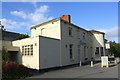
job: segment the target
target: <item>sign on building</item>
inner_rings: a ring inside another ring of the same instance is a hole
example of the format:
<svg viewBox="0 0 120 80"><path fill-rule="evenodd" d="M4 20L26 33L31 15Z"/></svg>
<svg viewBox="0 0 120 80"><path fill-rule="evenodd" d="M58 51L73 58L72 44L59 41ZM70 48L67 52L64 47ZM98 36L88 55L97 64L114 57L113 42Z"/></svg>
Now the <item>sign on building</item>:
<svg viewBox="0 0 120 80"><path fill-rule="evenodd" d="M106 45L105 43L106 49L110 49L110 43L106 43Z"/></svg>
<svg viewBox="0 0 120 80"><path fill-rule="evenodd" d="M102 56L101 59L101 67L109 67L108 62L108 56Z"/></svg>

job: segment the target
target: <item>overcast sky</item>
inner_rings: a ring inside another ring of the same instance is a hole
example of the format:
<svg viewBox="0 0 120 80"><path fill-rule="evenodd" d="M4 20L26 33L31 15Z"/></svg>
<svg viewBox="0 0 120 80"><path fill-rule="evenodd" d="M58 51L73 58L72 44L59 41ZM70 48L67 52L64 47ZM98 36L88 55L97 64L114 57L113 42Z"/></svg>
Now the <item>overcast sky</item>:
<svg viewBox="0 0 120 80"><path fill-rule="evenodd" d="M30 35L30 31L29 28L35 25L48 21L52 19L57 18L63 15L71 15L71 21L72 23L81 27L88 30L95 30L104 31L106 34L106 39L108 39L110 41L118 41L118 3L116 2L55 2L43 2L45 3L39 2L3 2L2 5L2 19L1 17L2 23L8 31L16 32L20 33L24 33L29 32Z"/></svg>

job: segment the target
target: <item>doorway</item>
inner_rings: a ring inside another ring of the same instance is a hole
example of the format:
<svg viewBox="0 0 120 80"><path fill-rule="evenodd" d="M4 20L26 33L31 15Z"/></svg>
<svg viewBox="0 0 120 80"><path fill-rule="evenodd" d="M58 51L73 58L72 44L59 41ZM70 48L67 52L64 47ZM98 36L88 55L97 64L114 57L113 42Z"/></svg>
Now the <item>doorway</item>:
<svg viewBox="0 0 120 80"><path fill-rule="evenodd" d="M10 54L10 61L17 62L17 55L18 51L8 51Z"/></svg>

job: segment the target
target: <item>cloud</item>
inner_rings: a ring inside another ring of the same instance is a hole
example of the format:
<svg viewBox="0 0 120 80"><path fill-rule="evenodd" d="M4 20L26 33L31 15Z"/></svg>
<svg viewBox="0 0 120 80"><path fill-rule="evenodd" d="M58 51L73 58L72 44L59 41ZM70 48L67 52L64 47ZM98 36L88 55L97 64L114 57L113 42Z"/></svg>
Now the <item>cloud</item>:
<svg viewBox="0 0 120 80"><path fill-rule="evenodd" d="M13 16L14 15L24 18L25 20L27 16L26 13L25 13L22 11L14 11L10 12Z"/></svg>
<svg viewBox="0 0 120 80"><path fill-rule="evenodd" d="M49 17L48 18L47 13L49 10L49 6L45 5L41 6L40 7L35 9L35 11L31 13L27 13L23 11L11 11L12 16L13 15L18 16L24 19L28 20L34 24L39 24L49 20L53 19L53 17Z"/></svg>
<svg viewBox="0 0 120 80"><path fill-rule="evenodd" d="M113 28L99 30L100 31L106 32L105 33L105 35L108 40L112 40L112 41L117 39L118 41L118 27L111 27Z"/></svg>
<svg viewBox="0 0 120 80"><path fill-rule="evenodd" d="M10 30L21 29L25 26L28 25L27 23L23 22L18 22L4 18L2 19L0 19L1 22L2 20L2 25L4 25L6 29Z"/></svg>
<svg viewBox="0 0 120 80"><path fill-rule="evenodd" d="M29 33L28 29L29 31L30 27L37 25L50 20L54 18L50 16L51 17L48 17L49 7L50 6L44 5L42 6L37 7L39 8L35 8L35 10L30 13L29 12L14 10L16 11L11 11L10 14L15 16L21 18L20 21L15 21L11 19L6 18L0 19L1 22L2 20L2 25L6 26L5 27L5 29L12 31L26 32L26 29Z"/></svg>

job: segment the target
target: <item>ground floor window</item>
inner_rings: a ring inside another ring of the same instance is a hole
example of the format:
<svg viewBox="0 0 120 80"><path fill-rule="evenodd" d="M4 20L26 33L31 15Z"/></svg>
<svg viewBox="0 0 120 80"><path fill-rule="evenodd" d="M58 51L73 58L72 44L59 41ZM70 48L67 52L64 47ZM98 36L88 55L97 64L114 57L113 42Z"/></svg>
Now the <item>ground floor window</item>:
<svg viewBox="0 0 120 80"><path fill-rule="evenodd" d="M101 56L105 55L104 54L103 51L103 47L100 47Z"/></svg>
<svg viewBox="0 0 120 80"><path fill-rule="evenodd" d="M94 48L90 47L90 53L91 57L93 57L92 53L92 49Z"/></svg>
<svg viewBox="0 0 120 80"><path fill-rule="evenodd" d="M96 47L96 49L95 54L98 55L99 55L99 47Z"/></svg>
<svg viewBox="0 0 120 80"><path fill-rule="evenodd" d="M84 46L84 58L86 58L86 46Z"/></svg>
<svg viewBox="0 0 120 80"><path fill-rule="evenodd" d="M22 46L22 55L26 55L24 56L29 55L27 56L33 55L33 44L29 45L26 45Z"/></svg>
<svg viewBox="0 0 120 80"><path fill-rule="evenodd" d="M71 44L70 43L69 48L70 59L73 59L73 45Z"/></svg>
<svg viewBox="0 0 120 80"><path fill-rule="evenodd" d="M86 52L88 47L84 46L84 57L86 61L87 59L87 53Z"/></svg>

